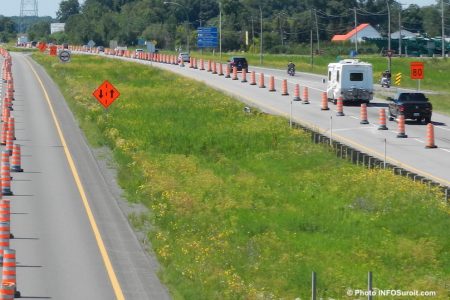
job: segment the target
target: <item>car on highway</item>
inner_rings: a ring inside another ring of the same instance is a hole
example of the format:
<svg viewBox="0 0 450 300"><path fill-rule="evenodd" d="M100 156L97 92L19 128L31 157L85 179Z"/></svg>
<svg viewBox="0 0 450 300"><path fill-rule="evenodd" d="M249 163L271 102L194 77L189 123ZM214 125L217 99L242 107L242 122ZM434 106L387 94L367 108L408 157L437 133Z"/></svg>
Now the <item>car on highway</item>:
<svg viewBox="0 0 450 300"><path fill-rule="evenodd" d="M390 97L386 99L390 101L389 106L389 120L393 120L401 114L405 116L405 119L412 119L418 122L424 121L426 125L431 122L432 112L432 105L427 97L423 93L417 92L399 92L394 98Z"/></svg>
<svg viewBox="0 0 450 300"><path fill-rule="evenodd" d="M190 57L189 53L185 52L181 52L183 53L179 53L178 58L178 63L181 63L181 61L186 62L190 62Z"/></svg>
<svg viewBox="0 0 450 300"><path fill-rule="evenodd" d="M244 68L248 73L248 63L245 57L237 56L233 56L235 57L231 57L229 61L228 59L228 64L231 70L236 66L238 72L243 70Z"/></svg>
<svg viewBox="0 0 450 300"><path fill-rule="evenodd" d="M98 46L97 48L98 52L104 52L104 46Z"/></svg>
<svg viewBox="0 0 450 300"><path fill-rule="evenodd" d="M140 53L144 53L144 50L143 49L139 49L139 48L135 50L135 58L138 58Z"/></svg>

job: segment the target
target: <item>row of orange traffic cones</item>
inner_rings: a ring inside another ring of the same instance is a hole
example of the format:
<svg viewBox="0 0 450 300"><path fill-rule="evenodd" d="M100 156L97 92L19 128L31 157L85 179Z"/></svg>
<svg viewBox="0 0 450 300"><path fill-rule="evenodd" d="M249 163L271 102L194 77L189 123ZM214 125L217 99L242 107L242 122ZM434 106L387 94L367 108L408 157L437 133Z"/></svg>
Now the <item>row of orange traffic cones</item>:
<svg viewBox="0 0 450 300"><path fill-rule="evenodd" d="M11 232L10 224L11 220L10 211L11 201L7 199L3 199L3 195L12 195L11 184L11 172L22 172L21 161L21 150L20 145L14 143L15 137L15 121L11 113L13 109L14 91L14 85L12 73L12 59L8 52L4 49L0 49L0 53L4 58L2 74L3 81L6 86L5 96L2 102L2 110L0 144L5 145L5 149L1 152L0 171L0 266L2 266L2 276L0 288L0 300L7 299L12 299L20 297L20 293L17 289L16 270L16 251L10 248L10 239L15 237Z"/></svg>

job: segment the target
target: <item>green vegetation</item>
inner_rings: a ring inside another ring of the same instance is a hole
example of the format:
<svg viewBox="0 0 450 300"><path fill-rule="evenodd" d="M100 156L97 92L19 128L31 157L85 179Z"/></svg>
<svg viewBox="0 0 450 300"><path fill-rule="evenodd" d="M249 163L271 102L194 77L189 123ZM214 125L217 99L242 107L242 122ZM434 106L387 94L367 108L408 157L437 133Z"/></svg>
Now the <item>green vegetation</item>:
<svg viewBox="0 0 450 300"><path fill-rule="evenodd" d="M156 0L87 0L79 7L80 0L66 0L61 2L57 16L66 23L66 35L69 43L86 44L91 38L99 45L108 46L110 40L116 40L122 45L138 45L138 39L152 40L157 42L157 47L161 49L175 49L181 46L186 50L186 36L189 36L191 48L196 48L196 28L204 26L219 26L219 11L222 11L222 45L224 50L244 50L259 49L261 38L260 32L262 25L263 45L265 52L279 53L308 54L309 46L312 29L314 43L318 38L323 45L330 41L334 34L344 34L354 28L354 15L352 11L356 6L357 24L369 23L385 37L388 33L387 1L377 0L358 1L350 0L224 0L217 1L189 0L166 1ZM388 1L391 13L391 32L398 31L400 11L403 28L432 37L441 36L440 27L440 5L431 5L420 7L414 4L403 8L400 1ZM382 49L360 47L360 53L377 53ZM329 53L333 52L335 45L326 45L323 49ZM248 45L246 45L246 32L248 32Z"/></svg>
<svg viewBox="0 0 450 300"><path fill-rule="evenodd" d="M367 271L374 271L374 286L381 289L434 290L439 294L435 299L449 299L450 263L449 209L441 203L442 195L424 186L381 170L367 170L338 159L323 146L311 144L306 134L288 128L286 120L254 111L250 114L242 112L243 104L202 84L155 68L97 57L74 56L70 64L61 64L54 58L37 53L33 57L44 66L58 84L92 144L110 146L119 165L119 180L129 201L144 203L151 213L131 217L132 223L142 229L145 222L153 223L153 231L147 232L163 268L161 275L176 299L279 299L308 298L311 271L318 272L320 297L345 299L346 288L365 288ZM104 79L109 79L123 94L106 112L90 94Z"/></svg>

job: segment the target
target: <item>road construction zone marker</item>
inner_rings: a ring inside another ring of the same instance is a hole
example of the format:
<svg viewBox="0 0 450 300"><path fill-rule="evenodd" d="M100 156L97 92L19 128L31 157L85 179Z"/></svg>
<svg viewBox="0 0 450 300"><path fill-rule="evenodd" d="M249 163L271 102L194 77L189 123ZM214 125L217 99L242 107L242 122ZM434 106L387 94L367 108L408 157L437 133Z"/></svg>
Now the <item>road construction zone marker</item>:
<svg viewBox="0 0 450 300"><path fill-rule="evenodd" d="M434 127L432 123L428 123L427 126L427 143L425 147L428 148L437 148L436 143L435 145L434 131Z"/></svg>
<svg viewBox="0 0 450 300"><path fill-rule="evenodd" d="M400 86L402 77L402 73L396 73L395 78L395 85Z"/></svg>

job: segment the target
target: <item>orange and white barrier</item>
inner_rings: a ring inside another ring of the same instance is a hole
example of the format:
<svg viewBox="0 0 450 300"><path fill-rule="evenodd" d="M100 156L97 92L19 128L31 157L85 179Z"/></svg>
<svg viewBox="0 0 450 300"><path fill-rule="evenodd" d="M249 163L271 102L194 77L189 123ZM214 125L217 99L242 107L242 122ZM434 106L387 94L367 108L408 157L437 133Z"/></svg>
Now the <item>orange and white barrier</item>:
<svg viewBox="0 0 450 300"><path fill-rule="evenodd" d="M397 138L407 138L408 136L406 135L405 126L405 118L403 114L400 114L398 117L398 131Z"/></svg>
<svg viewBox="0 0 450 300"><path fill-rule="evenodd" d="M343 99L342 97L338 97L337 102L337 111L336 116L343 116L345 115L343 109Z"/></svg>
<svg viewBox="0 0 450 300"><path fill-rule="evenodd" d="M246 83L247 81L247 77L246 75L247 73L245 68L242 69L242 73L241 76L242 74L242 78L241 82L243 83Z"/></svg>
<svg viewBox="0 0 450 300"><path fill-rule="evenodd" d="M369 124L367 112L367 105L364 103L362 103L360 107L360 124Z"/></svg>
<svg viewBox="0 0 450 300"><path fill-rule="evenodd" d="M21 148L20 144L14 144L12 153L11 162L11 172L23 172L23 170L21 166Z"/></svg>
<svg viewBox="0 0 450 300"><path fill-rule="evenodd" d="M268 91L270 92L274 92L276 91L275 86L275 81L274 76L270 76L269 79L269 84Z"/></svg>
<svg viewBox="0 0 450 300"><path fill-rule="evenodd" d="M379 111L379 123L378 130L388 130L388 127L386 125L386 112L384 108L380 108Z"/></svg>
<svg viewBox="0 0 450 300"><path fill-rule="evenodd" d="M434 131L434 127L432 123L428 123L427 126L427 141L426 148L437 148L436 144L435 143Z"/></svg>
<svg viewBox="0 0 450 300"><path fill-rule="evenodd" d="M252 85L256 85L256 78L255 71L251 71L250 76L250 83L248 84Z"/></svg>
<svg viewBox="0 0 450 300"><path fill-rule="evenodd" d="M321 111L322 110L324 111L329 110L328 103L328 101L327 92L322 92Z"/></svg>
<svg viewBox="0 0 450 300"><path fill-rule="evenodd" d="M288 90L287 84L287 80L285 79L283 79L282 82L282 91L281 95L284 96L285 96L289 95Z"/></svg>
<svg viewBox="0 0 450 300"><path fill-rule="evenodd" d="M264 73L260 73L259 80L259 88L265 88L264 79Z"/></svg>
<svg viewBox="0 0 450 300"><path fill-rule="evenodd" d="M294 96L293 101L301 101L300 94L300 88L299 84L295 84L294 89Z"/></svg>

